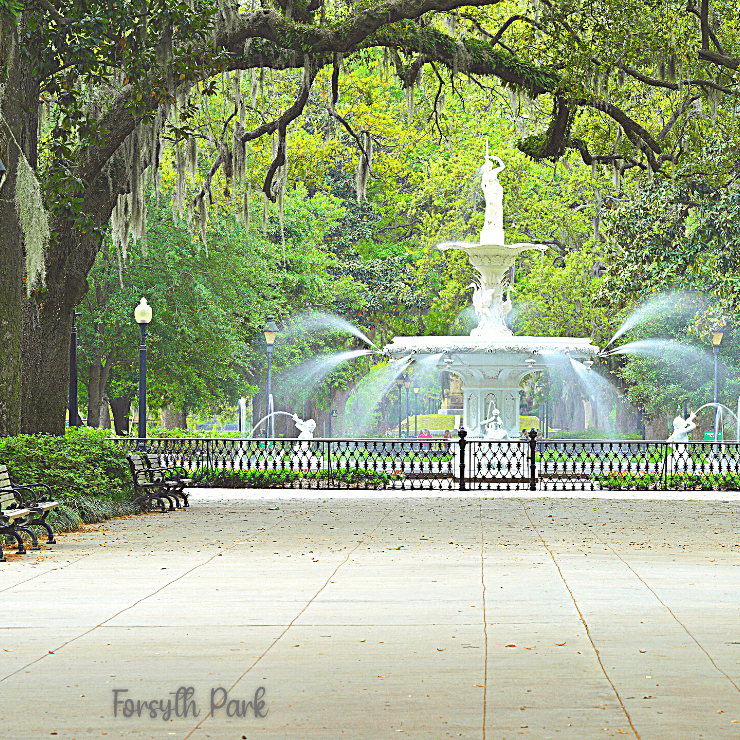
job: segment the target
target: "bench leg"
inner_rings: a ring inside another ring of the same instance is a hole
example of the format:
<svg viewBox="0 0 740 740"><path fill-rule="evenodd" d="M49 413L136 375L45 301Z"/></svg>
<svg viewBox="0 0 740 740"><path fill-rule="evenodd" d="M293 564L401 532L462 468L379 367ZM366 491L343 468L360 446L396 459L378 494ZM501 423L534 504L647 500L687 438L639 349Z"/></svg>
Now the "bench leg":
<svg viewBox="0 0 740 740"><path fill-rule="evenodd" d="M150 506L155 500L160 508L161 513L165 513L166 511L165 503L163 499L160 495L150 494L149 497Z"/></svg>
<svg viewBox="0 0 740 740"><path fill-rule="evenodd" d="M28 524L23 525L16 525L16 528L22 532L25 532L30 538L32 543L31 550L40 550L37 537L35 533Z"/></svg>
<svg viewBox="0 0 740 740"><path fill-rule="evenodd" d="M38 525L42 527L46 530L47 534L47 540L46 544L56 544L53 531L50 525L46 521L46 517L49 512L45 512L40 518L35 518L28 523L34 525Z"/></svg>
<svg viewBox="0 0 740 740"><path fill-rule="evenodd" d="M0 534L0 562L5 562L7 561L4 554L2 547L4 536L3 534Z"/></svg>
<svg viewBox="0 0 740 740"><path fill-rule="evenodd" d="M26 552L21 535L15 528L12 529L7 532L13 537L14 537L17 543L17 551L19 554L23 554Z"/></svg>

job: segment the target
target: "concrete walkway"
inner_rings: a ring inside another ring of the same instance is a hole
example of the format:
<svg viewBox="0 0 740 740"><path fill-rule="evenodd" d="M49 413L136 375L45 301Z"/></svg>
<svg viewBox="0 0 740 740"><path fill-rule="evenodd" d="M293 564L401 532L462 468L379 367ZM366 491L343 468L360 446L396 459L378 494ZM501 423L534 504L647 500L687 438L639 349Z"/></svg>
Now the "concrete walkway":
<svg viewBox="0 0 740 740"><path fill-rule="evenodd" d="M740 738L740 575L739 500L673 500L467 496L342 498L340 493L195 491L191 509L119 520L60 537L58 546L22 556L10 555L0 569L0 731L5 738L142 738L291 739L481 738L491 740L562 738L586 740L627 736L649 740Z"/></svg>

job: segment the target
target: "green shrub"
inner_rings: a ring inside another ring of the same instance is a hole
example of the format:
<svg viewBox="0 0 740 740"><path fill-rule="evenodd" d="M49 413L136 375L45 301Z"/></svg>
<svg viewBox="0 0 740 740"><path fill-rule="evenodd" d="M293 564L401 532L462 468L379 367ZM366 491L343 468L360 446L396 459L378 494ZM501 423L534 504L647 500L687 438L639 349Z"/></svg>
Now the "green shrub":
<svg viewBox="0 0 740 740"><path fill-rule="evenodd" d="M645 489L660 490L664 488L671 490L740 490L740 476L732 473L703 474L697 473L678 473L665 475L658 473L631 473L625 472L596 476L592 479L599 481L603 487L612 490Z"/></svg>
<svg viewBox="0 0 740 740"><path fill-rule="evenodd" d="M362 469L333 469L330 476L327 470L316 471L284 470L214 470L203 467L193 471L190 475L193 487L238 488L276 488L291 487L304 479L308 484L319 483L330 480L350 484L368 484L380 487L384 487L390 477L385 474Z"/></svg>
<svg viewBox="0 0 740 740"><path fill-rule="evenodd" d="M70 429L65 436L39 435L22 435L0 438L0 464L6 464L15 483L42 483L50 487L54 498L62 504L48 519L59 529L76 529L81 522L93 522L139 511L133 502L133 488L125 451L117 449L108 437L108 432L84 428Z"/></svg>

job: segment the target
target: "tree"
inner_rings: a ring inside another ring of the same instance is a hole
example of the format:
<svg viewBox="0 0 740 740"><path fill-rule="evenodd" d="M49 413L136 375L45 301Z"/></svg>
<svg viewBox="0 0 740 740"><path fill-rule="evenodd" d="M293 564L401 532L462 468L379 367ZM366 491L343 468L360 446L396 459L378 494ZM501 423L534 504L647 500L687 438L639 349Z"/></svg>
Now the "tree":
<svg viewBox="0 0 740 740"><path fill-rule="evenodd" d="M653 416L666 413L671 414L685 405L697 407L713 398L713 365L709 350L713 330L720 324L729 331L737 327L740 308L737 289L740 278L740 195L731 178L723 183L722 178L684 177L638 190L630 201L615 210L607 222L608 245L607 266L599 300L616 318L613 330L639 305L654 305L654 311L643 311L646 318L615 344L643 340L650 342L639 355L628 355L614 369L628 383L630 399ZM740 356L735 341L726 341L722 346L721 392L725 398L736 398L740 392L740 385L736 379Z"/></svg>
<svg viewBox="0 0 740 740"><path fill-rule="evenodd" d="M697 147L709 124L694 105L703 98L724 122L732 117L724 99L734 94L738 65L733 8L717 2L711 23L708 0L697 6L649 6L629 0L582 4L548 2L534 15L522 13L519 4L487 0L388 0L361 7L311 1L304 6L282 1L245 13L235 4L121 2L29 0L17 17L3 7L3 55L0 148L9 152L9 185L0 216L1 271L15 287L2 292L0 318L8 322L9 342L3 342L2 434L17 428L18 296L25 256L27 296L24 311L20 426L26 431L62 431L67 370L66 347L72 314L87 288L86 280L112 214L115 240L125 249L130 235L141 236L145 219L142 183L145 169L158 170L164 135L183 149L194 138L192 97L214 92L218 75L246 70L281 70L293 99L275 119L252 110L253 129L237 101L224 127L212 122L210 134L218 151L198 192L186 202L194 230L204 232L213 201L212 180L220 169L227 178L243 167L244 145L275 133L261 190L272 203L283 199L288 127L302 115L321 69L331 69L326 111L346 129L351 127L337 109L342 71L386 51L402 84L412 116L421 70L429 70L440 83L429 112L438 119L443 88L462 91L491 79L538 102L531 106L531 123L545 126L524 132L518 147L536 160L557 159L568 149L576 150L587 164L611 164L617 181L626 167L655 172L674 164L687 148ZM372 167L372 132L352 132L360 158L360 196ZM49 210L48 241L42 208L25 209L35 215L27 222L11 203L29 204L28 193ZM185 181L185 157L179 154L178 177ZM246 91L238 87L234 96L243 100Z"/></svg>

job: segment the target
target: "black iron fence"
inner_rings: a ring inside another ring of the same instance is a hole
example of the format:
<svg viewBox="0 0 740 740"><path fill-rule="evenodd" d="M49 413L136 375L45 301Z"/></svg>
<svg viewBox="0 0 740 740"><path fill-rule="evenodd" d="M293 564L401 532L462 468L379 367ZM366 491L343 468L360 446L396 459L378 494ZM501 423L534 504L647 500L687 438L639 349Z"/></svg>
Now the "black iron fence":
<svg viewBox="0 0 740 740"><path fill-rule="evenodd" d="M740 444L703 442L540 440L531 431L528 439L499 441L469 439L462 429L450 440L364 439L312 439L159 438L146 440L147 452L158 454L163 464L185 468L200 481L215 486L364 489L587 491L592 490L740 490ZM116 439L119 446L136 451L138 439Z"/></svg>

